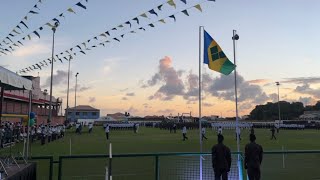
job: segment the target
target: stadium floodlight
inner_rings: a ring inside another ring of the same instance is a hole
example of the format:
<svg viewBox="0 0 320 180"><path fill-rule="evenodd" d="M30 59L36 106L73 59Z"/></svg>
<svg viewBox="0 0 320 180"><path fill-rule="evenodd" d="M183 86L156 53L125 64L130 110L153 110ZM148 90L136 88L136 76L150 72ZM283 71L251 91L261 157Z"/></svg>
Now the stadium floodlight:
<svg viewBox="0 0 320 180"><path fill-rule="evenodd" d="M279 90L280 82L275 82L277 87L278 93L278 116L279 126L280 124L281 117L280 110L280 97Z"/></svg>

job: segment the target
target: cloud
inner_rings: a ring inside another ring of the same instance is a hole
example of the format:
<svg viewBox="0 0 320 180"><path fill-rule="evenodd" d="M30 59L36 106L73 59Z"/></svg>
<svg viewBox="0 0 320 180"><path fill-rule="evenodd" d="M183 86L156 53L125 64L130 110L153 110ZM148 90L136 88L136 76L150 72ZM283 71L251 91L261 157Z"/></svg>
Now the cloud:
<svg viewBox="0 0 320 180"><path fill-rule="evenodd" d="M254 79L256 80L251 80L247 81L248 83L253 84L258 84L267 83L271 81L272 80L266 79Z"/></svg>
<svg viewBox="0 0 320 180"><path fill-rule="evenodd" d="M184 93L184 85L182 80L181 77L183 71L178 71L172 67L172 60L171 58L166 56L167 57L165 57L159 61L158 72L152 76L152 78L146 82L148 83L143 86L144 87L148 87L153 86L159 83L161 85L160 87L154 95L149 97L149 100L156 99L158 99L166 101L171 100L177 95L183 95Z"/></svg>
<svg viewBox="0 0 320 180"><path fill-rule="evenodd" d="M130 88L124 88L126 89L121 89L118 91L123 92L124 92L128 90Z"/></svg>
<svg viewBox="0 0 320 180"><path fill-rule="evenodd" d="M51 48L46 45L42 44L33 44L35 45L24 46L22 47L17 49L13 54L13 56L22 57L24 57L37 54L47 54L51 53Z"/></svg>
<svg viewBox="0 0 320 180"><path fill-rule="evenodd" d="M169 114L175 111L171 109L163 109L165 110L161 110L157 111L158 113L165 114Z"/></svg>
<svg viewBox="0 0 320 180"><path fill-rule="evenodd" d="M79 85L78 83L77 88L77 92L84 92L91 89L93 88L91 86L87 86ZM74 92L75 90L75 86L71 88L70 87L69 92ZM62 93L67 93L67 89L66 89L62 91L59 92Z"/></svg>
<svg viewBox="0 0 320 180"><path fill-rule="evenodd" d="M183 96L184 99L189 100L198 100L199 92L199 76L195 74L194 74L190 71L187 77L186 87L187 91Z"/></svg>
<svg viewBox="0 0 320 180"><path fill-rule="evenodd" d="M211 107L215 104L209 103L203 103L202 105L206 107Z"/></svg>
<svg viewBox="0 0 320 180"><path fill-rule="evenodd" d="M272 101L273 102L277 102L278 100L278 94L274 93L270 94L269 93L269 97ZM286 98L285 96L283 99Z"/></svg>
<svg viewBox="0 0 320 180"><path fill-rule="evenodd" d="M304 84L300 86L297 86L294 91L294 92L302 94L310 95L314 97L314 98L318 98L319 100L320 96L320 91L319 87L318 89L311 88L309 84L307 83Z"/></svg>
<svg viewBox="0 0 320 180"><path fill-rule="evenodd" d="M93 103L96 102L96 98L94 97L89 97L89 103Z"/></svg>
<svg viewBox="0 0 320 180"><path fill-rule="evenodd" d="M133 92L131 93L126 93L126 96L135 96L135 93Z"/></svg>
<svg viewBox="0 0 320 180"><path fill-rule="evenodd" d="M133 113L137 113L140 111L132 106L126 111L128 112L132 115Z"/></svg>
<svg viewBox="0 0 320 180"><path fill-rule="evenodd" d="M299 97L299 102L301 102L305 105L315 104L314 103L316 102L315 99L314 99L311 97Z"/></svg>
<svg viewBox="0 0 320 180"><path fill-rule="evenodd" d="M53 80L52 85L54 86L63 84L67 84L68 75L68 71L58 70L57 70L56 74L53 74ZM49 87L50 85L51 80L49 76L46 80L44 85L42 86L45 87ZM72 72L70 72L70 77L72 74Z"/></svg>
<svg viewBox="0 0 320 180"><path fill-rule="evenodd" d="M287 83L302 84L316 83L320 83L320 77L298 77L294 78L286 78L282 81L280 82L283 83Z"/></svg>

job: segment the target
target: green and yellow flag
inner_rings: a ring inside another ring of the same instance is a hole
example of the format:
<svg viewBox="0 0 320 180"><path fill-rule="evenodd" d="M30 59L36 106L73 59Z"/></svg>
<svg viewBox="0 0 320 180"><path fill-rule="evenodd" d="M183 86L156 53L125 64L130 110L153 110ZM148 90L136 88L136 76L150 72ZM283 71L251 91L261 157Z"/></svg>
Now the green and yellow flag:
<svg viewBox="0 0 320 180"><path fill-rule="evenodd" d="M225 54L215 40L205 31L204 32L204 63L207 64L210 69L221 73L225 75L229 75L235 68L236 66L227 58Z"/></svg>

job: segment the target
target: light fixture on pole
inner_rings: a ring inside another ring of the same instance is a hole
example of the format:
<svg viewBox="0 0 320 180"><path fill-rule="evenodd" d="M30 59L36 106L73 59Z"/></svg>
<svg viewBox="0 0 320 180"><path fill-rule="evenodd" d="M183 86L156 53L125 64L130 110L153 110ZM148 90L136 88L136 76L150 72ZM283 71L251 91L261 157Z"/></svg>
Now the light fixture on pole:
<svg viewBox="0 0 320 180"><path fill-rule="evenodd" d="M51 68L50 85L50 93L49 110L49 116L48 123L50 123L52 119L52 92L53 76L53 71L54 55L54 46L55 34L56 30L59 25L59 23L57 20L52 28L53 34L52 39L53 37L52 42L52 53L51 64Z"/></svg>
<svg viewBox="0 0 320 180"><path fill-rule="evenodd" d="M279 90L280 82L276 82L276 84L278 92L278 119L279 117L278 121L279 119L279 125L280 123L281 118L280 107L280 97Z"/></svg>
<svg viewBox="0 0 320 180"><path fill-rule="evenodd" d="M46 107L47 97L47 93L48 95L47 89L44 89L43 93L45 101L44 100L45 113L46 111ZM42 124L44 124L44 120L43 118Z"/></svg>

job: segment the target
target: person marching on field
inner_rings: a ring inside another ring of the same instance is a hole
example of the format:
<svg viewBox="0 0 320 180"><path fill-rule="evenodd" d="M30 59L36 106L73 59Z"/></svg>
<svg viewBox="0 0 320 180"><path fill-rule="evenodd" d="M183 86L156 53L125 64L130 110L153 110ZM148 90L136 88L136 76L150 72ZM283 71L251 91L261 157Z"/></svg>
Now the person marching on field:
<svg viewBox="0 0 320 180"><path fill-rule="evenodd" d="M236 141L238 137L240 141L241 139L241 131L239 127L236 127Z"/></svg>
<svg viewBox="0 0 320 180"><path fill-rule="evenodd" d="M107 141L109 138L109 133L110 131L108 123L105 128L105 130Z"/></svg>
<svg viewBox="0 0 320 180"><path fill-rule="evenodd" d="M93 128L93 123L89 123L88 127L89 125L89 133L91 133Z"/></svg>
<svg viewBox="0 0 320 180"><path fill-rule="evenodd" d="M218 134L222 135L222 128L221 125L218 129Z"/></svg>
<svg viewBox="0 0 320 180"><path fill-rule="evenodd" d="M276 140L275 133L275 127L273 126L271 130L270 130L272 134L271 139L271 140L274 139Z"/></svg>
<svg viewBox="0 0 320 180"><path fill-rule="evenodd" d="M254 134L250 134L250 143L245 146L245 162L244 160L245 165L245 169L247 169L249 180L260 180L261 174L260 167L262 162L263 156L263 149L260 145L255 143L256 137Z"/></svg>
<svg viewBox="0 0 320 180"><path fill-rule="evenodd" d="M188 137L186 136L187 132L187 129L185 125L184 125L182 130L183 140L184 142L187 138L188 141Z"/></svg>
<svg viewBox="0 0 320 180"><path fill-rule="evenodd" d="M212 148L212 153L211 151L212 157L212 165L214 172L215 180L220 180L221 176L222 178L222 180L227 180L228 178L228 172L230 172L231 162L231 152L229 148L223 144L224 137L220 134L218 134L218 144L214 145Z"/></svg>
<svg viewBox="0 0 320 180"><path fill-rule="evenodd" d="M205 139L207 140L207 137L205 135L206 131L205 127L202 127L201 131L202 137L202 142L204 138Z"/></svg>
<svg viewBox="0 0 320 180"><path fill-rule="evenodd" d="M174 122L173 129L174 133L176 133L176 131L177 127L175 123Z"/></svg>

